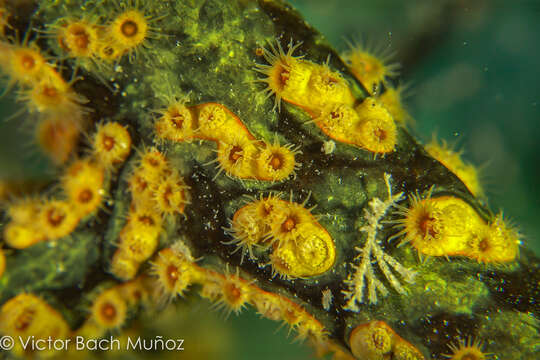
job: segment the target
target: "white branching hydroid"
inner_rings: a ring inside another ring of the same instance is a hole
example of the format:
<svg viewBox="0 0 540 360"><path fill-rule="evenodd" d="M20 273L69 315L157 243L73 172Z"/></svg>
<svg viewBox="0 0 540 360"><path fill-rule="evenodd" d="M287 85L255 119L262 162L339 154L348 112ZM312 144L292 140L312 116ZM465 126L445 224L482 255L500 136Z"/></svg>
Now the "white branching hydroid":
<svg viewBox="0 0 540 360"><path fill-rule="evenodd" d="M355 260L360 258L361 260L359 265L354 266L354 271L344 283L348 286L348 290L343 292L347 301L345 309L356 312L359 311L358 303L364 303L364 290L367 286L367 300L372 304L377 303L377 291L384 297L389 293L382 281L377 278L374 272L373 263L377 264L380 270L395 290L404 295L405 291L398 279L394 274L392 269L402 277L405 282L410 283L414 280L415 272L401 265L396 259L384 252L377 237L378 232L382 227L381 221L388 211L398 202L403 199L403 192L392 196L390 181L391 176L385 173L384 175L388 193L388 198L384 201L378 198L373 198L369 203L369 209L364 209L364 215L367 223L358 230L366 234L366 240L363 248L354 247L359 253Z"/></svg>

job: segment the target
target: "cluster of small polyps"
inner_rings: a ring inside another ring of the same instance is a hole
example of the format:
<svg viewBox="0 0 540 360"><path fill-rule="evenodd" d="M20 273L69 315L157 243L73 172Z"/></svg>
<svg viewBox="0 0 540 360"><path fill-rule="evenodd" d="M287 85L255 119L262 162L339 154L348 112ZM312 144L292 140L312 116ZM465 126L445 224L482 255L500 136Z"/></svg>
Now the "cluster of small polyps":
<svg viewBox="0 0 540 360"><path fill-rule="evenodd" d="M48 305L46 301L33 294L22 293L8 300L0 309L0 333L10 336L16 339L32 339L39 340L68 341L78 336L88 339L98 339L104 336L107 332L120 329L126 322L130 314L141 305L151 306L151 291L153 284L148 277L141 276L134 280L111 286L99 286L98 293L90 296L93 300L89 310L90 314L86 320L80 327L73 331L61 314ZM62 356L72 358L78 358L82 356L75 346L71 347L50 346L39 352L40 357ZM23 357L27 357L30 348L24 348L22 341L16 341L11 353ZM66 353L66 348L71 354Z"/></svg>
<svg viewBox="0 0 540 360"><path fill-rule="evenodd" d="M322 345L327 343L327 334L323 325L301 306L292 301L286 297L273 293L267 292L256 286L255 281L242 278L238 270L231 274L228 270L223 274L197 265L191 255L187 246L179 239L173 246L160 251L153 262L150 272L157 280L153 282L154 294L164 300L170 300L183 293L191 285L196 284L200 285L200 295L216 304L216 306L225 308L227 313L233 312L238 313L248 304L254 306L260 314L272 320L281 320L298 331L298 339L304 339L309 337L314 341Z"/></svg>
<svg viewBox="0 0 540 360"><path fill-rule="evenodd" d="M403 236L402 244L409 243L416 248L420 256L464 256L485 263L501 263L513 261L518 255L519 249L519 234L504 222L501 214L497 215L491 223L486 223L470 205L458 198L449 196L431 197L432 189L423 200L419 194L409 196L410 207L406 208L400 206L397 212L402 218L394 221L396 227L402 229L392 237L394 238Z"/></svg>
<svg viewBox="0 0 540 360"><path fill-rule="evenodd" d="M42 54L38 46L33 43L28 44L26 40L21 44L0 39L0 68L9 78L6 91L15 85L19 85L18 101L24 102L31 115L37 117L36 137L40 146L55 163L60 164L66 162L74 150L81 130L84 124L86 110L82 105L86 100L72 89L71 83L66 82L58 72L55 66L48 63L46 56Z"/></svg>
<svg viewBox="0 0 540 360"><path fill-rule="evenodd" d="M185 205L189 203L189 188L179 174L169 163L164 154L153 148L142 151L138 164L133 170L128 182L132 200L127 217L127 222L119 236L118 248L113 257L111 265L111 272L120 279L127 280L135 277L141 264L152 256L159 244L159 239L163 226L163 222L166 216L183 214Z"/></svg>
<svg viewBox="0 0 540 360"><path fill-rule="evenodd" d="M70 334L70 330L69 326L60 313L50 306L42 299L32 294L22 293L17 296L4 303L0 310L0 333L17 339L29 339L33 336L37 339L46 339L50 337L54 339L66 339ZM19 356L25 355L25 350L21 341L14 341L13 353ZM54 354L54 349L47 349L39 354L43 357L49 357Z"/></svg>
<svg viewBox="0 0 540 360"><path fill-rule="evenodd" d="M76 60L79 65L88 66L90 61L99 66L103 63L109 63L113 61L118 61L124 54L130 56L136 53L140 47L144 45L148 37L156 34L156 29L152 26L152 22L159 20L159 17L153 17L137 6L117 6L117 10L113 12L114 17L105 23L97 22L90 17L77 18L73 17L61 18L57 23L49 25L49 29L45 31L46 36L52 39L52 45L65 55Z"/></svg>
<svg viewBox="0 0 540 360"><path fill-rule="evenodd" d="M5 35L5 30L9 25L8 20L10 15L0 2L0 68L8 78L7 91L17 84L20 88L17 101L24 102L31 115L37 115L36 138L42 150L57 164L64 164L75 150L80 134L86 127L88 109L82 106L87 100L73 90L73 83L79 78L73 78L69 83L64 80L57 67L50 62L54 59L41 52L36 41L29 42L32 33L28 30L22 43ZM125 54L134 54L154 32L151 22L160 18L150 16L136 6L131 6L123 9L119 7L108 24L98 24L87 18L64 17L55 24L48 24L49 28L43 32L45 37L50 39L51 47L76 61L76 67L95 64L99 67L112 61L117 61Z"/></svg>
<svg viewBox="0 0 540 360"><path fill-rule="evenodd" d="M72 233L82 220L92 216L98 211L107 192L107 179L110 172L114 171L117 165L125 160L131 150L131 137L125 128L117 123L112 122L99 126L92 140L92 154L86 157L74 160L65 170L60 182L62 194L54 198L29 198L15 201L8 206L7 213L11 220L4 228L4 237L6 244L13 248L22 249L44 240L57 240Z"/></svg>
<svg viewBox="0 0 540 360"><path fill-rule="evenodd" d="M251 200L234 214L230 227L227 231L233 236L233 240L228 243L238 245L237 250L241 250L243 255L249 254L250 259L256 259L254 252L261 248L263 252L271 248L272 252L269 256L273 272L285 278L307 277L322 274L333 266L335 259L335 245L332 238L305 206L306 201L301 204L292 201L292 194L290 201L281 200L278 195L271 195Z"/></svg>
<svg viewBox="0 0 540 360"><path fill-rule="evenodd" d="M267 85L265 91L270 95L275 94L275 108L280 108L281 99L303 109L313 118L313 122L329 137L340 142L357 146L376 154L386 154L394 151L397 140L397 127L392 115L381 98L370 96L357 105L357 100L353 95L348 83L339 72L332 71L327 64L317 64L292 55L295 50L301 43L294 45L290 42L286 53L278 42L278 49L271 45L271 50L263 49L263 54L269 65L257 64L256 70L267 77L257 80Z"/></svg>
<svg viewBox="0 0 540 360"><path fill-rule="evenodd" d="M290 144L280 145L276 138L273 143L256 140L239 118L224 106L216 103L207 103L189 107L185 105L184 100L172 99L164 110L157 111L161 115L155 122L156 137L176 142L189 141L193 139L200 139L214 141L218 144L217 159L210 163L218 163L217 177L221 172L225 172L228 176L243 179L254 179L266 181L281 181L293 176L298 167L294 156L300 152Z"/></svg>
<svg viewBox="0 0 540 360"><path fill-rule="evenodd" d="M171 247L160 250L151 263L148 276L143 274L128 282L105 289L94 300L90 317L74 334L93 338L102 336L105 330L118 329L124 325L128 315L128 309L142 303L149 307L165 303L183 295L190 286L197 285L200 296L225 309L228 314L232 312L238 313L249 303L263 316L272 320L285 322L290 328L298 330L298 339L304 339L308 337L320 347L343 355L343 359L351 359L345 352L328 340L324 326L302 307L286 297L265 291L256 285L256 280L249 280L241 277L238 269L234 274L227 271L223 274L197 265L187 245L181 240L177 240Z"/></svg>

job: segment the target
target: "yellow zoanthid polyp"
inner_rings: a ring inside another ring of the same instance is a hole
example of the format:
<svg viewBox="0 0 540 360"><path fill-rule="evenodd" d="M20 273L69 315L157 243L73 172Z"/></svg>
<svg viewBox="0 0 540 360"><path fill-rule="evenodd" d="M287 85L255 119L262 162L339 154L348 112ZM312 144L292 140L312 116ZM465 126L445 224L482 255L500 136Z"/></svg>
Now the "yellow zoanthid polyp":
<svg viewBox="0 0 540 360"><path fill-rule="evenodd" d="M280 296L279 303L280 301L281 315L284 323L288 325L290 329L294 328L299 324L303 317L306 311L299 305L292 301L284 297Z"/></svg>
<svg viewBox="0 0 540 360"><path fill-rule="evenodd" d="M388 118L369 118L359 124L357 131L355 135L357 141L361 147L375 154L386 154L394 151L397 141L397 130L394 122Z"/></svg>
<svg viewBox="0 0 540 360"><path fill-rule="evenodd" d="M127 318L127 311L128 309L127 304L117 289L113 287L102 292L96 297L91 307L91 316L98 325L103 328L109 330L118 329L123 326Z"/></svg>
<svg viewBox="0 0 540 360"><path fill-rule="evenodd" d="M116 47L122 50L123 53L128 53L132 60L132 54L137 54L141 47L145 47L148 39L157 35L157 28L153 27L152 23L162 17L153 17L148 14L148 10L143 6L139 6L138 1L135 5L130 3L126 6L120 6L120 11L110 23L106 30L108 37L106 41L114 48Z"/></svg>
<svg viewBox="0 0 540 360"><path fill-rule="evenodd" d="M284 51L279 41L277 41L277 49L273 43L269 44L270 50L263 48L263 56L269 64L256 64L255 70L266 77L255 81L266 84L265 92L267 98L275 94L273 109L280 110L281 104L281 99L293 103L302 98L309 81L312 69L311 63L302 60L302 56L293 56L294 51L303 43L300 42L293 45L292 38L287 47L287 52ZM305 101L300 102L305 103Z"/></svg>
<svg viewBox="0 0 540 360"><path fill-rule="evenodd" d="M165 248L158 253L155 261L151 262L150 274L157 278L155 282L158 300L162 303L167 302L172 300L178 296L182 296L184 292L193 281L195 277L193 273L193 258L188 254L184 254L171 248Z"/></svg>
<svg viewBox="0 0 540 360"><path fill-rule="evenodd" d="M461 339L456 343L450 343L448 346L452 352L451 354L443 354L442 356L451 360L484 360L492 358L491 354L483 352L483 345L481 340L470 337L465 339Z"/></svg>
<svg viewBox="0 0 540 360"><path fill-rule="evenodd" d="M70 334L70 328L60 313L47 304L44 300L31 293L20 293L3 304L0 310L0 332L4 335L16 338L20 337L24 339L32 337L46 340L50 337L57 339L67 339ZM22 342L16 341L14 347L11 351L18 356L26 355ZM54 349L48 349L40 354L44 357L51 356Z"/></svg>
<svg viewBox="0 0 540 360"><path fill-rule="evenodd" d="M74 210L79 217L84 217L93 213L98 209L102 202L105 192L104 185L105 169L98 163L91 159L80 159L73 162L66 171L62 179L62 183L63 189L72 205Z"/></svg>
<svg viewBox="0 0 540 360"><path fill-rule="evenodd" d="M55 240L68 235L74 231L78 224L82 216L77 212L73 203L61 200L49 200L44 202L37 219L41 230L48 240Z"/></svg>
<svg viewBox="0 0 540 360"><path fill-rule="evenodd" d="M253 211L255 216L267 225L266 231L269 232L270 230L270 226L276 217L280 217L280 207L284 206L284 202L281 198L281 193L270 193L264 197L262 193L259 197L248 197L249 200L246 206L242 209L252 209L249 211Z"/></svg>
<svg viewBox="0 0 540 360"><path fill-rule="evenodd" d="M274 220L275 216L279 216L279 211L276 209L282 205L279 195L270 193L267 197L263 197L261 193L260 198L254 198L250 197L246 205L236 211L230 223L230 227L225 229L228 234L234 239L224 244L233 244L238 247L234 252L242 250L242 261L244 255L248 253L250 259L255 259L254 248L267 248L270 244L266 241L269 240L272 221Z"/></svg>
<svg viewBox="0 0 540 360"><path fill-rule="evenodd" d="M366 359L382 359L386 357L390 357L395 340L395 333L384 321L371 321L360 325L359 325L354 328L349 337L349 344L352 352L357 358Z"/></svg>
<svg viewBox="0 0 540 360"><path fill-rule="evenodd" d="M99 44L98 26L96 25L84 20L76 20L74 21L68 21L62 26L58 27L57 39L61 47L65 49L71 57L84 58L92 58L96 56Z"/></svg>
<svg viewBox="0 0 540 360"><path fill-rule="evenodd" d="M193 137L201 139L214 141L218 143L223 142L228 143L233 142L235 138L242 137L249 140L254 140L254 137L239 118L224 105L210 102L211 103L205 103L190 107L189 109L194 116L194 124L196 123L197 127L193 132Z"/></svg>
<svg viewBox="0 0 540 360"><path fill-rule="evenodd" d="M36 138L39 145L43 152L57 165L63 164L68 160L75 150L79 137L82 120L78 114L53 114L43 117L36 128Z"/></svg>
<svg viewBox="0 0 540 360"><path fill-rule="evenodd" d="M344 60L348 64L351 71L370 93L376 93L381 83L385 82L386 78L397 77L400 64L388 63L392 55L389 49L371 49L367 46L358 43L350 46L350 50L343 55Z"/></svg>
<svg viewBox="0 0 540 360"><path fill-rule="evenodd" d="M478 171L473 165L465 162L461 159L462 152L453 150L443 139L440 143L434 136L430 143L426 144L425 149L433 158L440 162L457 176L474 196L482 196L483 192Z"/></svg>
<svg viewBox="0 0 540 360"><path fill-rule="evenodd" d="M27 225L32 223L39 212L42 206L43 200L39 198L33 197L18 199L8 204L6 211L12 222Z"/></svg>
<svg viewBox="0 0 540 360"><path fill-rule="evenodd" d="M237 248L233 253L239 250L241 251L242 262L244 255L249 254L249 259L256 259L253 249L261 245L267 235L268 225L258 217L252 205L246 205L234 214L232 221L230 221L230 227L225 229L226 233L232 236L233 240L223 243L227 245L233 244L237 246Z"/></svg>
<svg viewBox="0 0 540 360"><path fill-rule="evenodd" d="M257 156L259 151L254 141L242 135L233 138L229 141L220 141L218 145L217 156L218 170L217 177L221 172L225 172L228 176L242 178L242 179L255 178L256 174L254 163L254 160Z"/></svg>
<svg viewBox="0 0 540 360"><path fill-rule="evenodd" d="M138 164L138 168L141 172L141 176L146 179L151 183L155 183L158 181L170 171L168 161L164 154L155 148L144 148L140 155L140 158Z"/></svg>
<svg viewBox="0 0 540 360"><path fill-rule="evenodd" d="M218 272L208 269L200 268L202 276L200 276L199 282L202 286L199 292L200 296L212 302L217 302L222 295L221 292L221 284L225 279L224 275Z"/></svg>
<svg viewBox="0 0 540 360"><path fill-rule="evenodd" d="M157 181L147 178L148 173L141 167L137 167L133 169L128 179L128 187L132 197L132 201L136 203L149 203L153 202L154 194L152 189L156 186Z"/></svg>
<svg viewBox="0 0 540 360"><path fill-rule="evenodd" d="M323 109L318 116L315 117L313 121L325 134L331 138L340 142L351 144L353 143L354 139L351 135L357 127L360 120L358 114L351 105L343 104L331 104Z"/></svg>
<svg viewBox="0 0 540 360"><path fill-rule="evenodd" d="M325 230L319 224L310 224L302 226L302 231L294 241L290 241L283 243L279 246L275 245L273 251L270 255L270 262L274 274L278 274L282 278L302 278L314 276L324 273L332 267L335 261L335 245L333 240Z"/></svg>
<svg viewBox="0 0 540 360"><path fill-rule="evenodd" d="M159 117L154 123L156 135L160 138L178 142L192 140L196 126L194 117L191 109L184 104L184 101L180 101L175 99L166 109L158 111Z"/></svg>
<svg viewBox="0 0 540 360"><path fill-rule="evenodd" d="M124 55L126 51L121 45L117 44L110 38L102 35L97 45L96 54L97 58L107 64L112 63L117 61ZM103 30L99 32L103 32Z"/></svg>
<svg viewBox="0 0 540 360"><path fill-rule="evenodd" d="M328 332L325 328L324 325L308 312L304 310L300 314L300 318L296 328L297 332L296 340L302 341L308 338L314 343L319 343L324 342L328 340Z"/></svg>
<svg viewBox="0 0 540 360"><path fill-rule="evenodd" d="M129 10L120 14L114 19L109 28L111 36L118 44L122 44L127 49L132 49L143 43L147 36L148 26L147 20L144 14L136 10Z"/></svg>
<svg viewBox="0 0 540 360"><path fill-rule="evenodd" d="M189 203L189 191L190 187L186 185L183 179L175 170L160 179L151 185L151 190L153 194L153 199L156 205L155 208L160 214L174 215L172 214L183 214L185 206Z"/></svg>
<svg viewBox="0 0 540 360"><path fill-rule="evenodd" d="M395 221L395 227L401 230L390 238L391 239L404 236L400 244L409 242L418 250L419 254L431 256L441 256L445 255L445 250L444 246L447 233L445 218L439 208L435 207L435 202L431 197L431 189L424 199L418 194L413 194L409 196L409 208L399 207L396 212L404 217Z"/></svg>
<svg viewBox="0 0 540 360"><path fill-rule="evenodd" d="M368 97L359 105L355 109L358 114L359 118L356 130L353 134L353 143L356 145L376 154L385 154L394 151L397 143L397 127L390 113L373 97Z"/></svg>
<svg viewBox="0 0 540 360"><path fill-rule="evenodd" d="M260 180L273 181L281 181L287 179L291 176L296 177L295 171L299 169L300 165L296 160L296 155L301 154L300 150L292 144L280 145L276 137L273 143L267 142L260 146L260 151L255 160L256 166L256 178Z"/></svg>
<svg viewBox="0 0 540 360"><path fill-rule="evenodd" d="M259 314L264 317L271 320L277 321L282 320L283 307L282 306L281 296L265 291L256 286L253 285L251 286L252 292L250 299L250 303L254 306Z"/></svg>
<svg viewBox="0 0 540 360"><path fill-rule="evenodd" d="M515 260L519 255L520 236L518 232L504 221L502 214L498 214L491 223L483 227L479 227L471 231L470 239L467 244L467 248L458 254L475 259L479 262L488 263L507 263Z"/></svg>
<svg viewBox="0 0 540 360"><path fill-rule="evenodd" d="M325 272L332 267L335 261L336 253L335 245L333 240L326 230L322 226L317 223L312 223L301 226L301 233L296 239L294 243L295 247L295 253L299 263L310 276L320 274Z"/></svg>
<svg viewBox="0 0 540 360"><path fill-rule="evenodd" d="M130 281L124 282L116 287L118 291L129 307L135 307L139 305L145 305L149 304L150 294L150 289L146 286L148 281L148 277L142 275Z"/></svg>
<svg viewBox="0 0 540 360"><path fill-rule="evenodd" d="M19 249L23 249L35 244L46 239L45 234L36 226L31 226L31 224L23 224L15 222L11 222L5 226L3 234L6 245L12 248Z"/></svg>
<svg viewBox="0 0 540 360"><path fill-rule="evenodd" d="M43 71L43 76L28 90L21 93L18 100L27 102L29 107L30 111L40 113L46 113L79 114L83 112L82 104L86 102L85 98L73 91L70 84L66 82L56 70L47 65Z"/></svg>
<svg viewBox="0 0 540 360"><path fill-rule="evenodd" d="M294 255L294 252L289 248L294 246L294 244L289 244L288 246L284 246L273 251L269 256L270 260L270 264L272 267L272 276L278 276L283 279L289 279L303 276L302 275L302 268L298 264Z"/></svg>
<svg viewBox="0 0 540 360"><path fill-rule="evenodd" d="M321 65L317 64L313 64L308 84L303 102L298 104L309 110L319 110L324 108L330 104L344 104L352 106L356 100L350 90L347 82L339 72L331 70L327 63Z"/></svg>
<svg viewBox="0 0 540 360"><path fill-rule="evenodd" d="M245 306L251 300L252 290L251 282L247 281L239 276L238 267L236 273L232 274L227 270L223 278L217 282L221 288L220 295L216 304L218 307L222 307L226 309L226 317L232 312L238 314Z"/></svg>
<svg viewBox="0 0 540 360"><path fill-rule="evenodd" d="M47 65L45 57L41 53L38 46L33 43L26 45L7 45L5 51L5 55L1 57L0 67L4 68L4 72L10 77L7 87L8 88L14 83L18 82L22 84L31 86L36 84L43 74L43 70Z"/></svg>
<svg viewBox="0 0 540 360"><path fill-rule="evenodd" d="M231 117L229 111L222 105L217 103L206 103L196 107L197 117L199 127L196 132L203 138L211 140L227 139L227 134L233 130L229 127L234 121Z"/></svg>
<svg viewBox="0 0 540 360"><path fill-rule="evenodd" d="M140 266L140 262L133 259L131 255L130 251L119 248L114 254L111 263L109 271L117 278L126 281L135 278Z"/></svg>
<svg viewBox="0 0 540 360"><path fill-rule="evenodd" d="M147 260L153 254L157 247L159 242L159 235L162 229L162 224L163 220L160 214L157 214L152 204L141 202L135 205L132 202L128 217L128 222L122 230L120 234L120 241L119 248L126 253L129 257L135 261L140 262Z"/></svg>
<svg viewBox="0 0 540 360"><path fill-rule="evenodd" d="M278 207L273 209L274 215L270 223L270 234L271 241L277 243L278 247L283 245L288 242L292 241L296 241L303 230L303 226L311 223L316 222L315 218L311 215L310 210L304 207L305 202L302 204L290 201L285 201L281 200Z"/></svg>
<svg viewBox="0 0 540 360"><path fill-rule="evenodd" d="M110 122L103 124L99 124L92 140L92 148L94 156L107 170L115 169L115 166L121 163L126 159L130 152L132 143L131 137L126 127L116 122Z"/></svg>

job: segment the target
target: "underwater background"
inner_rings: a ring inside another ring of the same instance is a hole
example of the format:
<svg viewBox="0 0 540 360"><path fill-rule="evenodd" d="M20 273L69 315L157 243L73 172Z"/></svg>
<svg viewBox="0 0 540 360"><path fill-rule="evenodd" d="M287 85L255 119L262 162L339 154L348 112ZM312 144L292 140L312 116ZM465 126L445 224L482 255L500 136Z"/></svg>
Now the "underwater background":
<svg viewBox="0 0 540 360"><path fill-rule="evenodd" d="M540 1L421 1L293 0L292 4L303 14L307 21L327 37L331 44L341 51L348 49L347 41L363 41L376 47L389 48L396 52L392 60L402 64L400 83L409 85L407 107L416 122L411 133L428 142L433 133L464 150L464 158L480 168L490 207L495 211L500 208L519 227L526 245L540 253L540 103ZM308 347L291 341L284 326L279 332L277 323L258 317L252 308L237 316L230 316L225 322L222 312L208 312L209 303L199 301L196 306L175 305L158 319L152 319L150 328L143 331L184 337L187 350L180 358L185 359L311 359L313 351ZM17 117L0 123L0 180L21 179L41 179L50 175L47 160L32 146L32 134L21 127L23 118ZM1 99L1 114L4 119L17 112L17 106L13 102L11 92ZM106 354L115 358L132 358L132 355ZM173 317L176 313L182 313L182 322Z"/></svg>

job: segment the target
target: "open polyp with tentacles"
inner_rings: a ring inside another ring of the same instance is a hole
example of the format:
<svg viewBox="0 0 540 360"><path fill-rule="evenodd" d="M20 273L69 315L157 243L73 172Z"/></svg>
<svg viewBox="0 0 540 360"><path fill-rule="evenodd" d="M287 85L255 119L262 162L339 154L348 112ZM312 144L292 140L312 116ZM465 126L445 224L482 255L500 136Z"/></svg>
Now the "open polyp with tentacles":
<svg viewBox="0 0 540 360"><path fill-rule="evenodd" d="M341 57L293 8L281 1L164 1L141 4L127 0L59 1L0 1L0 68L25 115L13 118L36 127L36 146L54 161L57 180L30 194L11 184L2 187L2 249L0 253L0 334L7 335L99 338L125 330L141 312L158 311L164 303L198 297L232 314L253 306L262 316L287 324L299 339L308 339L320 355L332 352L336 359L397 359L457 358L474 347L479 360L484 352L508 359L533 359L538 346L538 259L522 245L518 230L488 208L472 165L463 163L456 152L435 142L426 149L408 131L410 117L402 107L396 67L385 57L358 45ZM15 346L12 352L21 356L25 351Z"/></svg>

